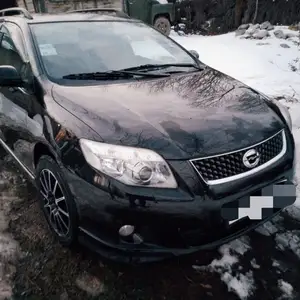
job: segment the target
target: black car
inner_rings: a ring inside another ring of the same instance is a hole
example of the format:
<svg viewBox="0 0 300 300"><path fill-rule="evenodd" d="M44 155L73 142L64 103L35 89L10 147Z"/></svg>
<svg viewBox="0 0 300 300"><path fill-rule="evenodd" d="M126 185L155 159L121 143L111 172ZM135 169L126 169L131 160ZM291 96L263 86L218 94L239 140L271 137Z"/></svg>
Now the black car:
<svg viewBox="0 0 300 300"><path fill-rule="evenodd" d="M294 147L290 117L286 108L242 83L200 62L195 54L185 49L168 37L139 21L113 14L74 13L51 15L30 15L26 10L14 9L21 15L2 17L0 32L0 143L32 180L39 190L41 206L51 229L62 245L70 246L79 241L107 257L114 260L143 262L175 256L215 247L236 238L270 219L283 208L293 203L294 197L281 197L288 199L264 210L263 200L272 187L285 186L293 187ZM249 207L249 199L256 196L264 212L261 218L239 214L239 206Z"/></svg>

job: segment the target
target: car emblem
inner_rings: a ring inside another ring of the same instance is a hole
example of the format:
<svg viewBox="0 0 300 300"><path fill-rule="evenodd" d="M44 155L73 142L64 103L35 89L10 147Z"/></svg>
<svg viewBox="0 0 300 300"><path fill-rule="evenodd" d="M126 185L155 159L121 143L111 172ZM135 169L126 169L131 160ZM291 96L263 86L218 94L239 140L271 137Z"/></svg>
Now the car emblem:
<svg viewBox="0 0 300 300"><path fill-rule="evenodd" d="M244 154L243 159L243 164L248 168L253 168L258 165L258 164L260 160L260 155L257 150L253 149L250 149Z"/></svg>

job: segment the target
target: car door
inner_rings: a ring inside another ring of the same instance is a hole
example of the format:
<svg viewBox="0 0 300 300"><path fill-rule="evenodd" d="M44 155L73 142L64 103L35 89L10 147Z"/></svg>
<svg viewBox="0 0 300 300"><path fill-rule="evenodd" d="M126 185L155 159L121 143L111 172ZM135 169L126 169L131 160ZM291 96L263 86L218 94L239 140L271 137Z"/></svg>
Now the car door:
<svg viewBox="0 0 300 300"><path fill-rule="evenodd" d="M126 2L122 5L125 7L126 7L127 12L130 17L138 19L143 21L147 23L148 21L149 23L149 10L151 9L150 0L123 0Z"/></svg>
<svg viewBox="0 0 300 300"><path fill-rule="evenodd" d="M41 122L39 122L37 106L33 104L36 100L34 93L33 82L33 76L28 59L22 32L16 24L10 23L6 23L1 26L0 33L3 34L0 46L0 65L10 65L16 68L25 83L25 87L0 87L0 143L5 147L8 152L13 155L29 175L32 175L33 165L32 149L37 139L42 135Z"/></svg>

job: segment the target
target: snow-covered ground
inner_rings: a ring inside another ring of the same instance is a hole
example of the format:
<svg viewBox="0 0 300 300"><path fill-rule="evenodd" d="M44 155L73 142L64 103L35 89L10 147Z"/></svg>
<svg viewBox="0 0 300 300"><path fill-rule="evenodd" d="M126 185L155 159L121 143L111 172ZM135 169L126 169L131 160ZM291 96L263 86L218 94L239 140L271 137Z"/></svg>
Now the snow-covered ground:
<svg viewBox="0 0 300 300"><path fill-rule="evenodd" d="M296 44L297 38L286 40L276 38L271 30L271 37L262 40L242 39L233 33L216 36L181 36L172 32L171 37L187 49L197 51L200 56L200 60L212 67L221 71L270 96L279 97L285 97L289 99L281 102L289 107L293 122L293 129L296 145L296 152L300 152L300 70L292 72L292 66L298 68L300 55L299 48ZM227 284L229 291L233 291L242 299L247 299L255 290L255 282L251 269L245 273L238 272L232 273L232 266L238 264L239 258L251 249L247 236L219 248L219 252L222 256L219 260L215 259L209 266L193 266L195 270L204 269L219 273L221 280ZM300 257L300 232L285 230L276 221L266 224L257 230L260 234L268 236L273 235L279 249L289 249ZM281 299L293 299L293 287L282 279L278 279L278 287L282 292ZM288 210L293 217L300 220L300 196L294 206ZM296 178L300 178L300 161L297 161ZM253 270L259 268L254 257L251 263ZM287 27L275 27L289 33ZM295 35L295 30L289 32ZM298 195L300 195L300 190L298 186ZM288 45L282 48L281 44Z"/></svg>
<svg viewBox="0 0 300 300"><path fill-rule="evenodd" d="M300 100L300 88L299 81L300 73L292 72L289 66L296 59L300 57L299 48L293 43L293 39L289 40L278 39L273 35L269 38L261 40L253 40L241 39L233 33L213 36L179 36L175 33L172 33L172 37L187 49L192 50L196 50L199 54L202 61L210 66L234 77L259 90L266 94L277 96L288 95L292 96L296 92ZM287 44L291 48L282 48L279 44Z"/></svg>
<svg viewBox="0 0 300 300"><path fill-rule="evenodd" d="M237 264L238 264L240 255L244 255L247 251L251 250L250 242L247 236L235 240L229 244L226 244L220 247L219 252L221 255L221 259L215 259L207 266L200 266L194 265L193 268L198 271L211 271L219 273L223 282L227 284L228 290L236 293L242 300L247 298L248 296L252 294L255 289L253 274L252 270L250 270L244 274L243 273L239 273L233 276L233 272L232 267Z"/></svg>

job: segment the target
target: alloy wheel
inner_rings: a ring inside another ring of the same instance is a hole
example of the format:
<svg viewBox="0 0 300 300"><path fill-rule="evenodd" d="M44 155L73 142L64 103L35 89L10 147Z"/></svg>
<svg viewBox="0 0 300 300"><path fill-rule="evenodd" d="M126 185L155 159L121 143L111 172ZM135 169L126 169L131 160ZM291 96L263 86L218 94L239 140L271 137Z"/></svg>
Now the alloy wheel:
<svg viewBox="0 0 300 300"><path fill-rule="evenodd" d="M47 169L43 169L40 173L39 179L40 183L40 193L43 199L43 207L46 214L49 222L54 231L61 237L67 236L70 230L70 225L71 225L69 212L68 205L66 201L65 196L61 187L56 177L51 171Z"/></svg>

